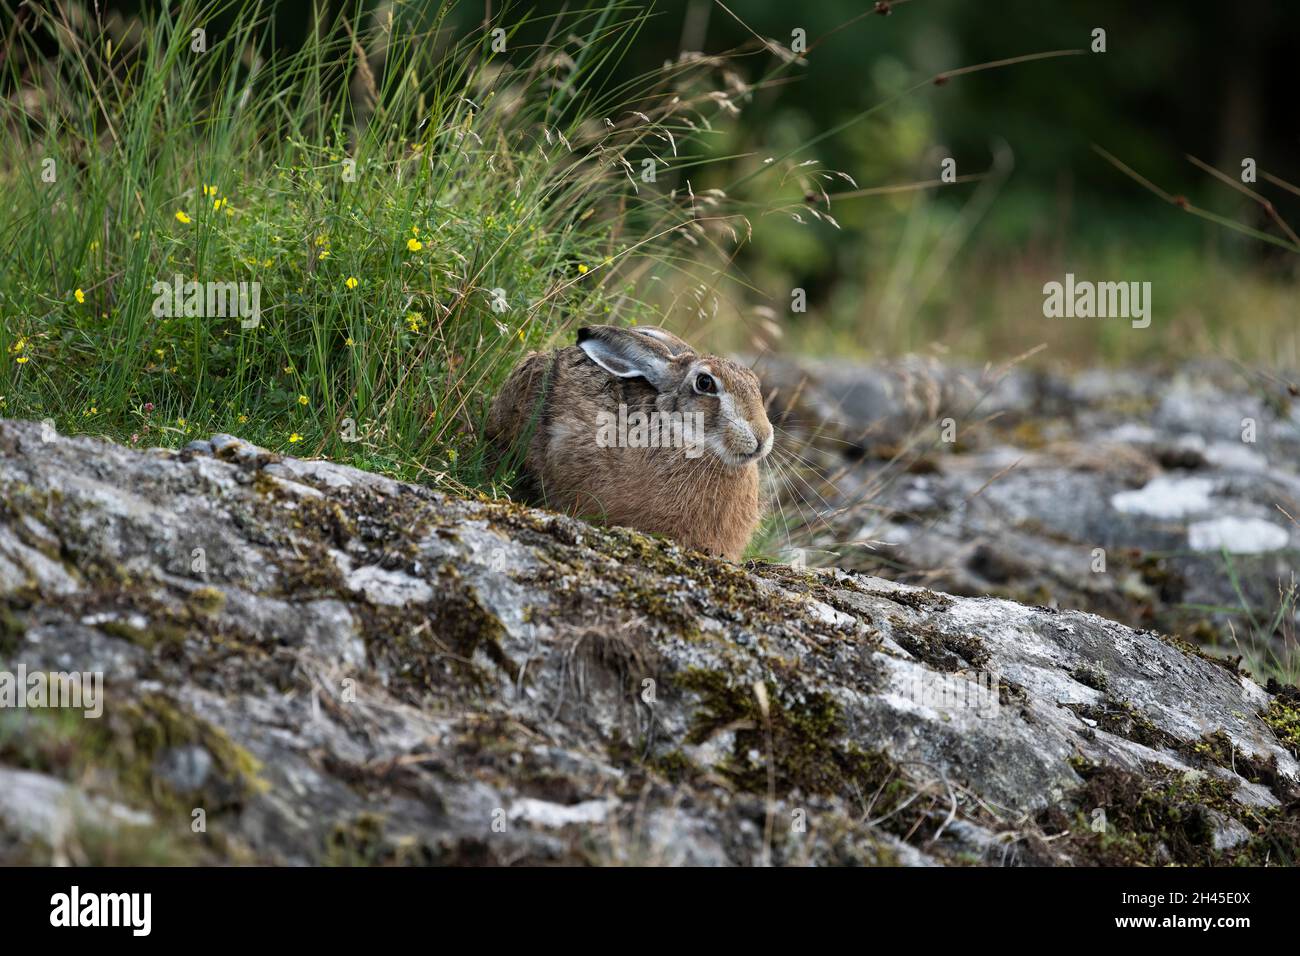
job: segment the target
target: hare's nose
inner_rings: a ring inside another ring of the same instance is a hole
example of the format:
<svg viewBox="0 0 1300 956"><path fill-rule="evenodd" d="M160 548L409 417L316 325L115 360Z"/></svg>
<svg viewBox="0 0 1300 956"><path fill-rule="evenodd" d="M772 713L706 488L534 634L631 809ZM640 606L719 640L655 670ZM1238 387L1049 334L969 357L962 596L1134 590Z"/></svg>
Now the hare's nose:
<svg viewBox="0 0 1300 956"><path fill-rule="evenodd" d="M746 458L757 458L767 451L771 433L769 432L760 437L759 433L752 428L748 428L745 440L741 441L741 454Z"/></svg>
<svg viewBox="0 0 1300 956"><path fill-rule="evenodd" d="M771 430L766 431L760 438L757 432L751 431L753 438L752 446L745 453L746 457L755 458L763 456L770 450L774 432Z"/></svg>

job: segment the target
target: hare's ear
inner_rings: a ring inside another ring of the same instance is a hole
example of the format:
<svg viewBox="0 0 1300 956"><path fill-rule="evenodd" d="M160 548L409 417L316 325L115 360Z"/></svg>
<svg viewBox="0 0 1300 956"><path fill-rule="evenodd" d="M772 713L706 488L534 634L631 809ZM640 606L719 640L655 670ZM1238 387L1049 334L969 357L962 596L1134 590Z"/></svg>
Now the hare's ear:
<svg viewBox="0 0 1300 956"><path fill-rule="evenodd" d="M672 389L677 383L673 370L673 360L677 358L664 340L636 331L608 326L597 326L578 329L577 343L591 360L607 372L622 378L642 377L659 392Z"/></svg>

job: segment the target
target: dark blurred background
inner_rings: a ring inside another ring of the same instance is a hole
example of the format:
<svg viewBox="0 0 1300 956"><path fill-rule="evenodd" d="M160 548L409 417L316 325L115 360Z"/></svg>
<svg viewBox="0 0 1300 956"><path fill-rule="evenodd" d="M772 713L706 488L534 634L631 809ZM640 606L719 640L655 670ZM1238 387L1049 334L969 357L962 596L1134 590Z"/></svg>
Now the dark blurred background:
<svg viewBox="0 0 1300 956"><path fill-rule="evenodd" d="M1091 45L1094 28L1106 30L1106 52L1024 63L956 77L942 86L927 86L794 155L849 174L862 189L936 179L943 158L953 158L959 175L985 173L1001 149L1012 166L981 182L837 200L827 209L841 228L803 216L756 215L753 236L733 262L737 283L712 282L723 304L700 303L698 319L767 310L787 317L801 348L816 350L900 351L936 345L966 353L999 355L1046 340L1067 356L1128 359L1186 350L1293 359L1295 254L1187 214L1143 187L1092 150L1096 143L1165 191L1255 229L1282 236L1260 205L1189 163L1189 153L1239 181L1243 157L1288 183L1300 183L1293 67L1300 26L1300 4L1265 0L1153 2L1122 0L910 0L880 16L872 0L824 0L800 6L781 0L660 0L611 73L611 83L640 75L687 51L740 52L731 67L753 84L780 61L756 49L755 35L789 45L794 28L805 29L810 50L775 86L757 89L738 117L709 140L711 153L725 159L693 172L693 189L720 188L757 208L799 199L800 183L759 169L763 157L785 154L934 74L1005 58ZM1156 332L1138 337L1113 326L1042 328L1041 285L1069 271L1095 279L1153 281L1159 308ZM541 15L512 37L513 45L542 42L556 4L459 3L447 21L461 33ZM300 43L318 6L328 19L357 5L287 1L273 7L279 44ZM1256 187L1291 221L1300 221L1300 198L1261 178ZM809 313L788 315L791 288L807 290ZM438 0L396 4L431 21ZM111 4L125 16L141 5ZM360 5L385 14L386 3Z"/></svg>

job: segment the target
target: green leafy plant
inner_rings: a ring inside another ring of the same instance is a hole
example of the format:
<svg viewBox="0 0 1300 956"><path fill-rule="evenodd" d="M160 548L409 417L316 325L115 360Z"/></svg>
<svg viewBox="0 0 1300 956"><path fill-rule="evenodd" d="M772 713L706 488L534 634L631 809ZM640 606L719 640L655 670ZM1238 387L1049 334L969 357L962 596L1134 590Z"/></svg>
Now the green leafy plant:
<svg viewBox="0 0 1300 956"><path fill-rule="evenodd" d="M278 46L267 5L240 2L215 8L190 0L137 21L100 24L81 6L26 4L5 39L0 166L5 228L0 248L0 415L52 419L59 429L169 447L223 430L274 449L331 457L433 483L499 489L482 464L479 425L490 393L526 351L559 343L584 321L658 321L639 289L692 256L676 246L715 243L724 216L709 213L717 198L694 196L684 175L700 158L691 149L721 108L715 80L722 61L690 56L628 82L609 78L648 15L643 9L610 2L549 17L498 16L467 36L452 37L447 4L420 18L401 4L311 25L306 42L287 51ZM259 315L214 316L185 290L188 283L257 283ZM524 26L544 28L552 39L540 45L514 42Z"/></svg>

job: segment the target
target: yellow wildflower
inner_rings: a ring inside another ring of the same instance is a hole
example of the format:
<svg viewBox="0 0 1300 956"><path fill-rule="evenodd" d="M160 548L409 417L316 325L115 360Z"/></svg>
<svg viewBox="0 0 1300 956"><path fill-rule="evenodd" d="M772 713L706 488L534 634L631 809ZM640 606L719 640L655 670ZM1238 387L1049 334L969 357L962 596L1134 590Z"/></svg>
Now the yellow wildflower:
<svg viewBox="0 0 1300 956"><path fill-rule="evenodd" d="M192 220L184 211L179 210L175 212L175 217L181 224L189 224Z"/></svg>
<svg viewBox="0 0 1300 956"><path fill-rule="evenodd" d="M300 405L305 406L309 404L309 400L306 395L300 394L297 400Z"/></svg>
<svg viewBox="0 0 1300 956"><path fill-rule="evenodd" d="M85 303L85 294L81 288L77 288L74 292L74 297L78 303Z"/></svg>
<svg viewBox="0 0 1300 956"><path fill-rule="evenodd" d="M423 244L416 238L412 238L407 240L407 247L410 252L418 252L423 248Z"/></svg>
<svg viewBox="0 0 1300 956"><path fill-rule="evenodd" d="M358 281L355 277L351 277L351 276L346 279L345 284L348 289L354 289L358 286Z"/></svg>
<svg viewBox="0 0 1300 956"><path fill-rule="evenodd" d="M292 444L301 442L303 440L301 435L295 432L291 434L288 441Z"/></svg>

